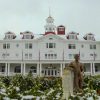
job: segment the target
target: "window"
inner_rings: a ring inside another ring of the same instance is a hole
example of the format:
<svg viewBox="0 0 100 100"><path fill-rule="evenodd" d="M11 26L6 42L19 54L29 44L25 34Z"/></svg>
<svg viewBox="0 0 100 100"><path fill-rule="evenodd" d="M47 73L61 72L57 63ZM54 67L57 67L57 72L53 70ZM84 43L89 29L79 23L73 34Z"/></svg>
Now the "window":
<svg viewBox="0 0 100 100"><path fill-rule="evenodd" d="M6 56L10 56L9 52L8 54L7 52Z"/></svg>
<svg viewBox="0 0 100 100"><path fill-rule="evenodd" d="M9 49L10 48L10 44L7 44L7 49Z"/></svg>
<svg viewBox="0 0 100 100"><path fill-rule="evenodd" d="M53 48L53 43L49 43L49 48Z"/></svg>
<svg viewBox="0 0 100 100"><path fill-rule="evenodd" d="M20 55L17 53L16 56L17 57Z"/></svg>
<svg viewBox="0 0 100 100"><path fill-rule="evenodd" d="M26 39L30 39L30 35L26 35Z"/></svg>
<svg viewBox="0 0 100 100"><path fill-rule="evenodd" d="M10 35L8 35L8 39L10 39Z"/></svg>
<svg viewBox="0 0 100 100"><path fill-rule="evenodd" d="M17 49L19 46L19 44L16 44Z"/></svg>
<svg viewBox="0 0 100 100"><path fill-rule="evenodd" d="M35 73L37 73L37 68L35 66L31 66L30 68L30 72Z"/></svg>
<svg viewBox="0 0 100 100"><path fill-rule="evenodd" d="M45 59L47 59L47 54L45 54Z"/></svg>
<svg viewBox="0 0 100 100"><path fill-rule="evenodd" d="M25 44L25 49L28 49L28 43Z"/></svg>
<svg viewBox="0 0 100 100"><path fill-rule="evenodd" d="M81 47L84 48L84 45L82 43Z"/></svg>
<svg viewBox="0 0 100 100"><path fill-rule="evenodd" d="M77 54L69 54L69 59L74 59L74 56Z"/></svg>
<svg viewBox="0 0 100 100"><path fill-rule="evenodd" d="M3 52L2 57L5 58L6 54L4 53Z"/></svg>
<svg viewBox="0 0 100 100"><path fill-rule="evenodd" d="M70 40L71 39L75 39L75 36L73 35L69 35Z"/></svg>
<svg viewBox="0 0 100 100"><path fill-rule="evenodd" d="M50 59L50 54L48 54L48 59Z"/></svg>
<svg viewBox="0 0 100 100"><path fill-rule="evenodd" d="M94 40L94 36L88 36L88 40Z"/></svg>
<svg viewBox="0 0 100 100"><path fill-rule="evenodd" d="M90 49L96 49L96 45L91 44L90 47Z"/></svg>
<svg viewBox="0 0 100 100"><path fill-rule="evenodd" d="M59 27L59 31L64 31L64 28L63 27Z"/></svg>
<svg viewBox="0 0 100 100"><path fill-rule="evenodd" d="M98 72L98 66L95 66L95 72Z"/></svg>
<svg viewBox="0 0 100 100"><path fill-rule="evenodd" d="M21 69L20 66L16 66L15 69L15 71L13 72L17 73L21 73Z"/></svg>
<svg viewBox="0 0 100 100"><path fill-rule="evenodd" d="M49 38L49 40L53 40L53 38Z"/></svg>
<svg viewBox="0 0 100 100"><path fill-rule="evenodd" d="M46 43L46 48L48 48L48 43Z"/></svg>
<svg viewBox="0 0 100 100"><path fill-rule="evenodd" d="M6 49L6 44L3 44L3 49Z"/></svg>
<svg viewBox="0 0 100 100"><path fill-rule="evenodd" d="M8 53L4 53L3 52L2 57L5 58L8 56L10 56L10 54Z"/></svg>
<svg viewBox="0 0 100 100"><path fill-rule="evenodd" d="M25 45L25 49L32 49L32 43L26 43Z"/></svg>
<svg viewBox="0 0 100 100"><path fill-rule="evenodd" d="M56 48L56 44L54 43L46 43L46 48Z"/></svg>
<svg viewBox="0 0 100 100"><path fill-rule="evenodd" d="M32 43L29 43L29 49L32 49Z"/></svg>
<svg viewBox="0 0 100 100"><path fill-rule="evenodd" d="M57 58L57 54L54 54L54 59L56 59Z"/></svg>
<svg viewBox="0 0 100 100"><path fill-rule="evenodd" d="M57 54L45 54L45 59L57 59Z"/></svg>
<svg viewBox="0 0 100 100"><path fill-rule="evenodd" d="M13 39L14 35L11 35L11 39Z"/></svg>
<svg viewBox="0 0 100 100"><path fill-rule="evenodd" d="M25 54L25 59L28 59L28 54Z"/></svg>
<svg viewBox="0 0 100 100"><path fill-rule="evenodd" d="M49 31L52 31L52 28L49 28Z"/></svg>
<svg viewBox="0 0 100 100"><path fill-rule="evenodd" d="M74 44L69 44L68 47L70 49L76 49L76 45Z"/></svg>
<svg viewBox="0 0 100 100"><path fill-rule="evenodd" d="M32 54L30 52L29 57L29 59L32 59Z"/></svg>
<svg viewBox="0 0 100 100"><path fill-rule="evenodd" d="M1 66L1 72L5 72L5 66Z"/></svg>
<svg viewBox="0 0 100 100"><path fill-rule="evenodd" d="M10 44L9 43L5 44L7 43L3 44L3 49L9 49L10 48Z"/></svg>
<svg viewBox="0 0 100 100"><path fill-rule="evenodd" d="M30 54L26 53L25 55L25 59L32 59L32 53L28 53Z"/></svg>
<svg viewBox="0 0 100 100"><path fill-rule="evenodd" d="M51 59L53 59L53 54L49 55L51 56Z"/></svg>

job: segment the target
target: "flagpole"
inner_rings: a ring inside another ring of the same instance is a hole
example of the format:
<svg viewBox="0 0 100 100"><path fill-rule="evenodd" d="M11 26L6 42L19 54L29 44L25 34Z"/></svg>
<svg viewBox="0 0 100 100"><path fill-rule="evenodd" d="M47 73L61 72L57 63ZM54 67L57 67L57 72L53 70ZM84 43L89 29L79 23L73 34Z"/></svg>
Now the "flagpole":
<svg viewBox="0 0 100 100"><path fill-rule="evenodd" d="M40 58L40 49L39 52L39 74L41 78L41 69Z"/></svg>
<svg viewBox="0 0 100 100"><path fill-rule="evenodd" d="M63 60L64 62L64 49L63 51L63 55L62 53Z"/></svg>

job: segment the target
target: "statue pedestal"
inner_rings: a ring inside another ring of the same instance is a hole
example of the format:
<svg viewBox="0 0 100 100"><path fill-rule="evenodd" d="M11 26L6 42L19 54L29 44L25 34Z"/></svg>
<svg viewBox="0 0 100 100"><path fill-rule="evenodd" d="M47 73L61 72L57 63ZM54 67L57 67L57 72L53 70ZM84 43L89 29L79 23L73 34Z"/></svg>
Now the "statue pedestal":
<svg viewBox="0 0 100 100"><path fill-rule="evenodd" d="M71 94L72 96L73 92L73 78L74 76L72 71L70 70L64 69L62 78L62 82L63 92L63 98L61 99L65 99L68 100L69 95Z"/></svg>

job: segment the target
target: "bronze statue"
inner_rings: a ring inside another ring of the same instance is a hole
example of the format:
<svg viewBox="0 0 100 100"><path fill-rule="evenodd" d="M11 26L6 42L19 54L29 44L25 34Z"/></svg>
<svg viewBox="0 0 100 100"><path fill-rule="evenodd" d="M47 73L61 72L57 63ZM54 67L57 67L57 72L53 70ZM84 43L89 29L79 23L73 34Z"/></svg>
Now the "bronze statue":
<svg viewBox="0 0 100 100"><path fill-rule="evenodd" d="M82 92L82 88L83 74L83 64L79 62L80 58L81 57L77 54L74 56L75 60L70 63L69 62L68 68L73 71L74 75L74 83L73 81L74 87L74 93L78 92Z"/></svg>

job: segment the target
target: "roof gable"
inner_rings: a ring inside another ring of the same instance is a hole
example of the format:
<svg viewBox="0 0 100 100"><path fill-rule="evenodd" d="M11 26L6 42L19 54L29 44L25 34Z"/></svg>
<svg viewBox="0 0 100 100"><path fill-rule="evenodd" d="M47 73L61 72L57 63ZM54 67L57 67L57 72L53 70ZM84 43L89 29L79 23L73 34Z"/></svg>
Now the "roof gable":
<svg viewBox="0 0 100 100"><path fill-rule="evenodd" d="M65 41L67 40L55 34L46 34L48 35L44 35L36 39L38 41L42 41L47 40L52 38L58 40Z"/></svg>

